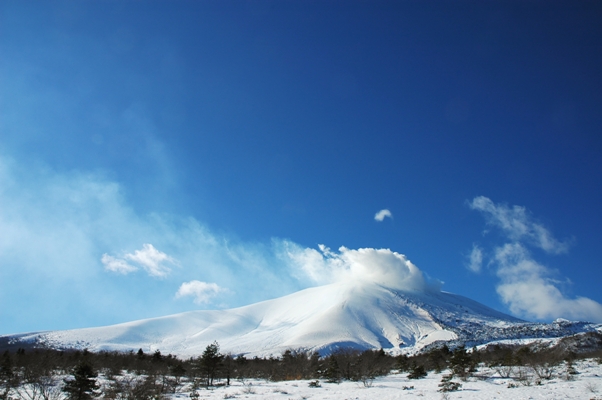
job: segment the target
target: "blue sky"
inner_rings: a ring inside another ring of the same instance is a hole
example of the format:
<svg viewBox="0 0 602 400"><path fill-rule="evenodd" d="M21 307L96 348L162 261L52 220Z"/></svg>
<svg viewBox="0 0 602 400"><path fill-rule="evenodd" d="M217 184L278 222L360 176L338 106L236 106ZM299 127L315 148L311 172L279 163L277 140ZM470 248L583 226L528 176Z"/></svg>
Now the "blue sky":
<svg viewBox="0 0 602 400"><path fill-rule="evenodd" d="M378 269L380 255L403 254L433 282L443 281L442 289L463 295L513 315L534 320L587 319L602 322L599 245L602 240L602 27L600 2L298 1L54 2L3 1L0 12L0 334L103 325L197 309L235 307L334 280L332 267L353 269L350 255L362 248L374 256L363 266Z"/></svg>

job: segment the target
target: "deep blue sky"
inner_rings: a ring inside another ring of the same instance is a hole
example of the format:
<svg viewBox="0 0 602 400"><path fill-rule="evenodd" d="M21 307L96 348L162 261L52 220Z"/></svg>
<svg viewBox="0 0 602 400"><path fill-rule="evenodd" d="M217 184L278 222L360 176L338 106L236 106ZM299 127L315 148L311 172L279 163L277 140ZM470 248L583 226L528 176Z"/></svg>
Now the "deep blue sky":
<svg viewBox="0 0 602 400"><path fill-rule="evenodd" d="M309 285L282 256L284 243L298 248L387 248L403 254L432 278L444 281L443 290L461 294L500 310L531 319L575 318L576 297L602 302L599 251L602 235L602 3L595 1L453 1L215 1L111 2L3 1L0 10L0 333L93 326L202 308L232 307L289 293ZM529 250L519 258L541 268L526 281L556 289L557 315L541 310L540 304L511 304L499 289L525 279L521 273L508 277L508 264L495 257L506 243ZM539 227L557 240L556 250L541 245ZM504 218L527 225L523 233L502 226ZM475 249L482 253L481 267L466 268ZM388 208L394 217L375 222L374 214ZM183 282L201 281L192 292L179 291ZM109 270L110 260L120 260L131 269ZM490 199L489 208L473 202L479 195ZM602 320L594 310L585 317Z"/></svg>

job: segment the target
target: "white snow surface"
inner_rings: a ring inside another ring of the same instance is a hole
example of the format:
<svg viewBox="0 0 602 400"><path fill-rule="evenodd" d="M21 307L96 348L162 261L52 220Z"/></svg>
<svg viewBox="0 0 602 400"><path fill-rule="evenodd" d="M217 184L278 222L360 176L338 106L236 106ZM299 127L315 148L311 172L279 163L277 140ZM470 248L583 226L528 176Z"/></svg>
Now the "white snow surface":
<svg viewBox="0 0 602 400"><path fill-rule="evenodd" d="M320 352L325 355L339 348L354 348L360 350L382 348L392 354L411 353L436 341L461 339L462 331L470 331L477 327L483 331L506 329L523 322L461 296L439 291L401 291L387 288L374 283L354 284L347 282L311 288L282 297L234 309L196 311L102 327L37 333L18 335L20 340L34 340L56 348L86 348L91 351L110 350L136 350L140 348L147 352L159 351L183 357L200 355L208 344L217 341L223 353L251 356L278 356L288 349Z"/></svg>
<svg viewBox="0 0 602 400"><path fill-rule="evenodd" d="M363 382L344 381L339 384L318 380L319 387L310 387L310 380L281 381L277 382L253 379L243 380L232 380L230 386L198 390L199 398L209 400L227 399L296 400L306 399L319 400L361 400L428 399L439 400L443 399L488 400L498 399L533 400L537 399L546 400L574 399L583 400L602 400L602 366L596 360L586 359L573 363L578 374L570 376L566 372L566 363L554 367L551 379L537 382L537 378L529 367L522 367L522 381L510 378L502 378L495 369L479 366L478 372L464 381L454 377L453 381L461 384L460 390L445 394L438 391L442 376L451 373L447 370L440 373L429 373L425 379L413 380L407 378L407 373L394 373ZM169 400L190 399L191 386L187 382L178 392L166 396ZM519 373L518 366L513 372L513 376Z"/></svg>

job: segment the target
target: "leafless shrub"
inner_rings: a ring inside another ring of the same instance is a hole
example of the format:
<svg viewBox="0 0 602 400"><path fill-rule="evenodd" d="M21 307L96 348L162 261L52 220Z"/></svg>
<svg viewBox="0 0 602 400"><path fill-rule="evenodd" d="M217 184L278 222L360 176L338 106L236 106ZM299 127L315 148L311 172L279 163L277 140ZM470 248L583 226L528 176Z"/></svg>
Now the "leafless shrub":
<svg viewBox="0 0 602 400"><path fill-rule="evenodd" d="M516 370L516 374L515 379L524 386L530 386L533 382L533 376L528 372L530 372L528 368L524 367L517 367Z"/></svg>
<svg viewBox="0 0 602 400"><path fill-rule="evenodd" d="M511 365L496 365L492 367L501 378L509 378L513 375L515 370L515 366Z"/></svg>
<svg viewBox="0 0 602 400"><path fill-rule="evenodd" d="M372 377L362 377L361 381L364 387L369 388L373 386L374 378Z"/></svg>
<svg viewBox="0 0 602 400"><path fill-rule="evenodd" d="M563 374L562 373L562 378L567 381L571 381L575 379L575 376L579 374L579 373L575 368L572 359L567 359L565 363L565 370Z"/></svg>
<svg viewBox="0 0 602 400"><path fill-rule="evenodd" d="M556 370L556 366L552 364L546 363L537 364L539 363L534 363L530 365L532 369L535 374L539 379L547 380L551 380Z"/></svg>
<svg viewBox="0 0 602 400"><path fill-rule="evenodd" d="M243 394L254 394L256 393L254 388L253 388L251 383L247 384L249 385L244 385L243 383L243 389L241 390Z"/></svg>
<svg viewBox="0 0 602 400"><path fill-rule="evenodd" d="M20 385L14 388L13 391L16 400L58 400L64 397L59 379L49 374L45 375L35 376L28 376L26 380Z"/></svg>
<svg viewBox="0 0 602 400"><path fill-rule="evenodd" d="M597 385L594 384L590 382L585 385L587 386L585 386L588 391L595 394L598 390Z"/></svg>

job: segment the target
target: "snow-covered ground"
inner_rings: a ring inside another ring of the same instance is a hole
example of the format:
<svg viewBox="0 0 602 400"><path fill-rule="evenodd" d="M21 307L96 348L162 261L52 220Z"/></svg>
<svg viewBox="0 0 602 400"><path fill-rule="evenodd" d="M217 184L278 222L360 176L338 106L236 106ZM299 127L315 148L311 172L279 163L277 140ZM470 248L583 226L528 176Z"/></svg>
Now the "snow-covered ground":
<svg viewBox="0 0 602 400"><path fill-rule="evenodd" d="M199 390L199 399L263 399L267 400L310 399L386 400L393 399L472 399L476 400L497 399L539 399L552 400L557 399L602 400L602 366L594 360L583 360L574 363L578 374L571 376L573 380L566 380L566 366L558 366L552 380L544 380L537 386L534 376L524 383L511 379L500 377L495 370L488 368L480 368L475 377L463 382L456 378L453 380L462 384L460 391L445 393L438 392L441 377L447 373L430 373L425 379L413 380L408 379L405 374L393 374L375 379L366 383L345 381L339 384L319 381L320 387L309 387L309 380L295 381L272 382L253 380L243 382L232 380L230 387L222 387L210 390L204 389ZM171 395L170 399L190 399L190 392L185 388L181 392Z"/></svg>

